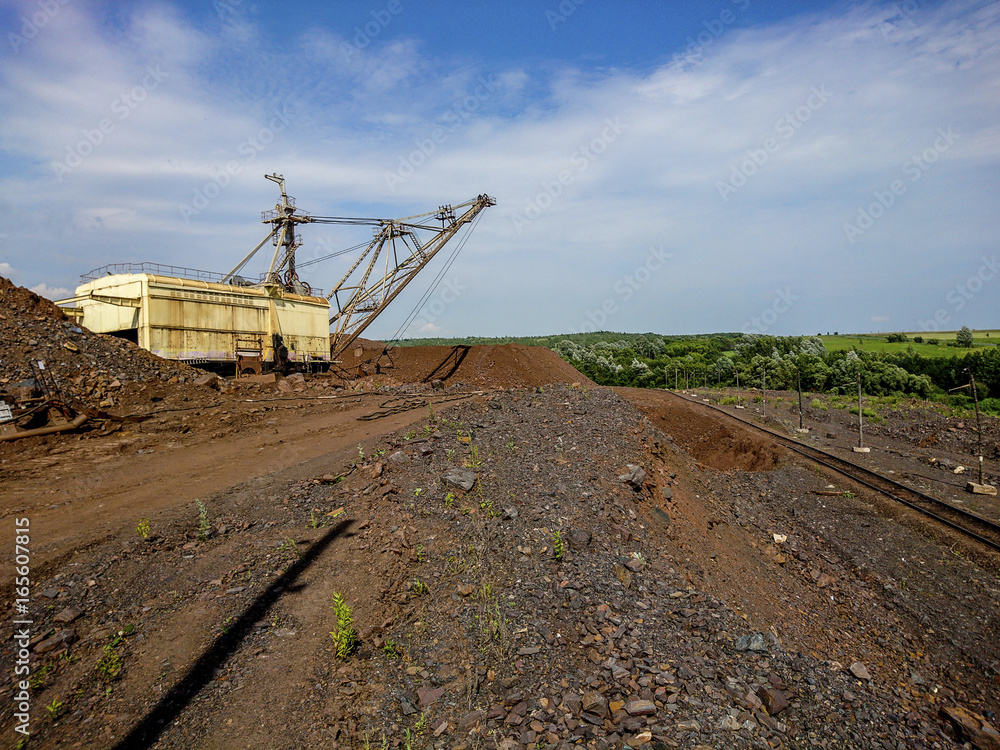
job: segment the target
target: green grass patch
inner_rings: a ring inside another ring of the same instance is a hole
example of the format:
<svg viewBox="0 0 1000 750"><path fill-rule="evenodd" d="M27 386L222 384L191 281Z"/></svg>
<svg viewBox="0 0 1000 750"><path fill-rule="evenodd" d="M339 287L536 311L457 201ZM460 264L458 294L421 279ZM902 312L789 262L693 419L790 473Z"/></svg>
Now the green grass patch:
<svg viewBox="0 0 1000 750"><path fill-rule="evenodd" d="M948 343L953 343L957 332L916 332L903 334L910 340L903 342L888 342L886 334L825 335L819 336L828 352L856 349L869 352L905 353L912 347L915 352L926 357L942 357L959 356L979 348L997 346L1000 342L1000 330L973 331L974 339L974 349L948 346ZM922 338L922 342L914 342L914 336ZM937 344L929 343L936 340Z"/></svg>

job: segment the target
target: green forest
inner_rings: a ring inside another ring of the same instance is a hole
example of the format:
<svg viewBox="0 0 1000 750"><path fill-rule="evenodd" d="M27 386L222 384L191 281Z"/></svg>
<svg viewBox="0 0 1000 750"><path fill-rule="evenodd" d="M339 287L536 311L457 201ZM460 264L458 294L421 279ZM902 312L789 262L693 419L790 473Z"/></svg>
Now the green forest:
<svg viewBox="0 0 1000 750"><path fill-rule="evenodd" d="M1000 415L1000 350L995 345L962 347L953 342L939 348L941 356L926 356L911 346L895 351L874 351L857 348L829 351L820 337L766 335L733 333L693 336L669 336L596 332L553 336L509 338L427 339L400 341L396 345L419 344L423 345L490 344L518 343L550 348L597 384L653 388L696 386L762 388L794 391L800 381L803 391L839 394L856 392L859 374L863 393L875 396L945 397L952 406L972 406L971 388L948 393L952 389L967 385L974 374L982 410ZM897 344L901 334L889 334Z"/></svg>

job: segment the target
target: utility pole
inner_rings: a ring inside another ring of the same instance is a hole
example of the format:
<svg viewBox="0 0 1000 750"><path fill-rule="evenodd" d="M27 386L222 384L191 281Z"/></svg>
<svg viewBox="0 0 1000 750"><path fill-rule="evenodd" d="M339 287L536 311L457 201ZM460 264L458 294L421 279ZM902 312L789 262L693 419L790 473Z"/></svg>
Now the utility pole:
<svg viewBox="0 0 1000 750"><path fill-rule="evenodd" d="M864 446L863 439L863 410L861 378L861 372L859 368L857 375L858 409L858 419L859 443L857 447L852 450L858 453L869 453L870 449Z"/></svg>
<svg viewBox="0 0 1000 750"><path fill-rule="evenodd" d="M736 392L737 390L736 399L736 407L740 409L740 390L738 372L738 368L735 369L736 383Z"/></svg>
<svg viewBox="0 0 1000 750"><path fill-rule="evenodd" d="M975 384L974 376L970 368L963 368L970 374L970 383L953 389L951 391L967 388L971 388L973 396L976 418L977 442L978 464L978 484L969 483L966 488L967 490L977 494L985 494L996 495L996 489L984 484L984 462L982 446L982 432L980 414L978 407L978 396Z"/></svg>
<svg viewBox="0 0 1000 750"><path fill-rule="evenodd" d="M978 407L978 397L973 373L970 368L966 368L970 376L970 383L973 396L975 409L977 430L978 475L979 485L984 484L983 473L983 467L982 432L980 418L980 413Z"/></svg>
<svg viewBox="0 0 1000 750"><path fill-rule="evenodd" d="M766 416L766 366L762 366L762 416Z"/></svg>
<svg viewBox="0 0 1000 750"><path fill-rule="evenodd" d="M797 379L798 400L799 422L799 429L800 431L804 429L803 424L802 389L801 388L801 377L799 371L796 371Z"/></svg>

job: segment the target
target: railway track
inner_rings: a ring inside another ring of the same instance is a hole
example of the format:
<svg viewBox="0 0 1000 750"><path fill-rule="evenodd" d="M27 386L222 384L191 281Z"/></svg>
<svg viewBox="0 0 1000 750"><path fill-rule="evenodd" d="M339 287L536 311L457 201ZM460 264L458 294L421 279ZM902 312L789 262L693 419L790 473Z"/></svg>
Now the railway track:
<svg viewBox="0 0 1000 750"><path fill-rule="evenodd" d="M715 405L692 399L669 391L665 391L683 401L710 409L768 436L787 449L836 472L892 500L924 515L1000 553L1000 524L903 484L824 450L803 444L794 439L731 413Z"/></svg>

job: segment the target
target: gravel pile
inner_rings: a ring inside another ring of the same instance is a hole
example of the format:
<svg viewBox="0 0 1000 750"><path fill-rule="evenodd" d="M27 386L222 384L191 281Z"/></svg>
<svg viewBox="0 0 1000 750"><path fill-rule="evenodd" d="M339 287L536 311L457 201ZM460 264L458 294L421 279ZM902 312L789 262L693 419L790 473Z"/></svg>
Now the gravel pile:
<svg viewBox="0 0 1000 750"><path fill-rule="evenodd" d="M90 406L114 407L122 387L155 379L178 382L195 378L204 373L181 363L164 360L125 340L113 336L98 334L81 327L50 301L4 278L0 277L0 377L0 391L15 391L21 383L32 377L28 362L43 361L65 394Z"/></svg>

